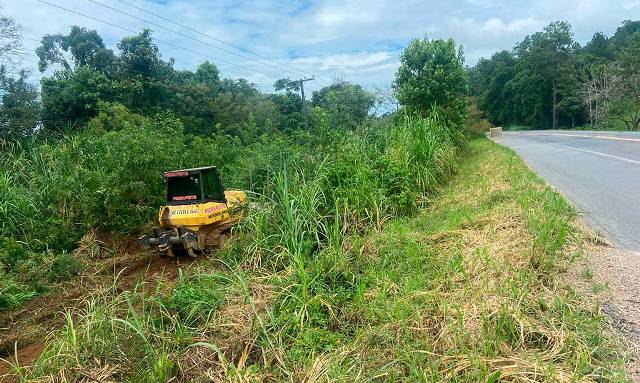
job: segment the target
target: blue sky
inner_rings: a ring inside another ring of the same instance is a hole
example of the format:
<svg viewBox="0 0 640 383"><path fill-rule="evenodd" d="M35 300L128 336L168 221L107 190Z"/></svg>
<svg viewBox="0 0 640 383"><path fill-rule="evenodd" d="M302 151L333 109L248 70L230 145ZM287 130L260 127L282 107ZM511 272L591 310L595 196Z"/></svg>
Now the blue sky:
<svg viewBox="0 0 640 383"><path fill-rule="evenodd" d="M218 64L224 77L244 77L257 84L264 91L270 92L274 81L281 77L299 77L305 73L316 73L318 80L307 83L310 90L323 86L337 78L359 83L369 89L388 86L392 81L398 65L398 55L411 38L426 35L432 38L452 38L464 46L467 64L474 65L480 57L487 57L497 50L509 49L528 34L538 31L553 20L567 20L573 25L577 41L584 43L598 30L610 35L623 20L640 18L640 0L574 0L504 1L498 0L408 1L370 0L330 1L308 0L296 1L274 0L255 1L157 0L125 0L130 3L181 23L208 35L276 61L251 60L214 48L218 46L245 56L249 54L147 14L118 0L94 0L206 42L201 43L153 26L154 36L173 45L157 42L164 58L175 58L176 67L193 69L198 63L208 59ZM130 33L109 25L61 10L34 0L0 0L3 14L13 17L23 26L25 36L38 39L45 34L66 33L73 24L98 30L108 46L114 48L117 41ZM145 28L145 23L86 0L46 0L135 31ZM36 42L24 40L25 65L34 68ZM40 76L34 69L34 80Z"/></svg>

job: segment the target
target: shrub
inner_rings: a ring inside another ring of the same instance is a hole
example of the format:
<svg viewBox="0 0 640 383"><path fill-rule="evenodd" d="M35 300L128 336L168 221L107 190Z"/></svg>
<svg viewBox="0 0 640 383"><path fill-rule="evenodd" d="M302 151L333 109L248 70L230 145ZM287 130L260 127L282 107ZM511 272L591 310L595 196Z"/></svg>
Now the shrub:
<svg viewBox="0 0 640 383"><path fill-rule="evenodd" d="M58 282L71 279L73 277L79 274L84 270L84 266L79 260L75 258L72 254L62 253L56 257L51 266L49 273L49 280Z"/></svg>
<svg viewBox="0 0 640 383"><path fill-rule="evenodd" d="M208 319L211 315L221 307L224 302L224 297L228 280L223 274L198 274L194 276L188 277L180 273L179 283L170 296L163 300L163 305L167 308L177 313L182 320L188 323L195 321Z"/></svg>

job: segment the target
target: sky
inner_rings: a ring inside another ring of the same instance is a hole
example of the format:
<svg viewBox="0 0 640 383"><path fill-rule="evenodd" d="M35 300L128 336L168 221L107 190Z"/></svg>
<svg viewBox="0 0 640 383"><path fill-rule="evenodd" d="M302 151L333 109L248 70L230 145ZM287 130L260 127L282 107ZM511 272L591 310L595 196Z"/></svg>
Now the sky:
<svg viewBox="0 0 640 383"><path fill-rule="evenodd" d="M219 66L222 77L245 78L258 85L262 91L272 92L274 80L285 77L298 78L314 75L316 79L304 84L309 92L327 85L336 79L358 83L370 90L387 87L392 83L402 49L415 37L452 38L464 47L467 65L473 65L482 57L489 57L496 51L512 48L515 43L555 20L566 20L572 24L577 42L586 43L597 30L611 36L623 20L640 19L640 0L549 0L527 1L476 0L427 1L405 0L350 0L344 1L287 0L0 0L0 13L14 18L23 28L25 66L33 68L32 77L36 82L42 75L37 70L36 41L46 34L67 33L73 24L97 30L107 46L114 49L120 39L146 27L151 29L164 58L174 58L177 69L193 69L206 59ZM153 12L160 17L148 14L140 9ZM93 18L75 14L69 11L79 12Z"/></svg>

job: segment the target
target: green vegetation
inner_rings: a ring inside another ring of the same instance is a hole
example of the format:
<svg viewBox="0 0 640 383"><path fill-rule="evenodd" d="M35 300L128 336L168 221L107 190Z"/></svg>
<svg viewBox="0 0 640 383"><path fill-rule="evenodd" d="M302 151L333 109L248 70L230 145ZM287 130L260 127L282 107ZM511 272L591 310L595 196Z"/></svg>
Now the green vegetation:
<svg viewBox="0 0 640 383"><path fill-rule="evenodd" d="M640 81L637 76L640 71L640 21L625 21L609 39L599 31L585 46L581 46L574 39L570 24L563 22L553 22L543 30L527 37L510 51L497 52L489 59L481 59L469 72L471 94L478 99L479 107L493 124L507 128L511 126L524 126L537 129L558 128L575 128L586 125L590 128L616 130L640 130Z"/></svg>
<svg viewBox="0 0 640 383"><path fill-rule="evenodd" d="M299 82L286 78L275 81L276 94L263 94L245 80L220 79L216 66L205 62L194 71L175 71L172 60L163 60L148 31L121 40L118 54L105 47L98 33L74 26L68 35L45 36L38 50L41 68L57 68L52 76L43 78L40 98L34 97L23 72L16 79L3 72L3 90L0 125L0 309L12 309L85 271L93 260L75 251L86 236L128 237L149 229L162 202L162 172L167 169L204 165L218 165L227 186L251 191L251 208L232 243L173 279L159 277L156 284L117 284L96 286L86 299L66 313L64 327L47 339L44 351L31 368L21 367L19 355L13 373L25 382L42 380L155 382L174 381L488 381L510 380L591 381L624 381L622 349L604 333L607 324L557 278L579 249L579 232L572 226L575 213L563 198L536 178L513 153L465 130L467 116L472 133L488 128L474 99L467 99L468 83L461 49L452 41L416 39L403 51L395 86L403 109L380 118L369 114L377 99L357 85L339 82L318 91L306 102L297 94Z"/></svg>
<svg viewBox="0 0 640 383"><path fill-rule="evenodd" d="M452 38L447 41L439 40L430 40L426 37L422 39L414 39L403 52L400 58L401 65L396 74L395 84L398 100L410 110L419 112L429 111L432 106L437 105L443 109L449 119L462 123L466 115L466 100L459 95L467 93L468 79L464 67L464 56L462 46L458 48Z"/></svg>
<svg viewBox="0 0 640 383"><path fill-rule="evenodd" d="M329 164L319 160L315 173L302 174L292 169L275 177L273 196L262 201L273 208L254 214L244 226L243 237L218 255L221 259L181 277L177 285L145 292L144 285L122 294L110 289L94 295L53 339L33 369L21 371L26 382L46 375L146 382L175 378L179 381L225 380L230 381L490 381L507 380L624 382L621 347L604 334L608 325L598 314L585 309L584 302L558 279L580 241L573 223L575 212L564 199L529 171L515 154L484 139L473 139L465 151L465 160L451 184L443 187L415 217L388 220L384 229L360 235L353 231L357 211L336 210L341 213L328 218L318 214L328 196L339 194L340 185L324 190ZM399 132L421 133L421 122L407 121ZM214 275L209 270L217 264L219 269Z"/></svg>
<svg viewBox="0 0 640 383"><path fill-rule="evenodd" d="M323 220L351 212L347 218L357 232L382 223L389 216L414 213L418 196L433 189L443 175L452 171L449 161L464 140L462 108L453 117L448 103L415 105L409 109L425 116L381 117L368 116L376 98L358 85L340 81L314 92L312 100L302 104L297 81L279 79L274 86L278 94L263 94L245 80L220 79L217 67L205 61L195 72L173 70L173 62L163 60L148 31L121 40L118 56L105 46L97 32L74 26L68 35L44 36L38 51L41 69L57 68L52 77L43 77L41 103L24 102L17 109L11 87L4 88L1 114L7 124L1 125L0 180L0 277L4 280L0 309L13 308L82 272L83 264L72 252L86 232L134 236L151 225L163 197L161 173L168 169L216 164L221 169L227 187L246 189L276 201L289 196L273 194L283 183L304 186L311 174L318 177L314 182L320 206L305 206L306 213ZM462 60L453 43L433 42L440 50L412 61L455 58L450 67L464 76ZM433 86L448 87L449 103L462 98L466 90L466 77L444 79ZM314 234L317 241L326 241L329 234L312 227L290 228ZM269 231L263 245L275 246L280 238ZM23 72L18 80L4 77L10 84L28 86ZM298 252L311 251L315 245L306 238ZM286 218L265 216L264 220Z"/></svg>

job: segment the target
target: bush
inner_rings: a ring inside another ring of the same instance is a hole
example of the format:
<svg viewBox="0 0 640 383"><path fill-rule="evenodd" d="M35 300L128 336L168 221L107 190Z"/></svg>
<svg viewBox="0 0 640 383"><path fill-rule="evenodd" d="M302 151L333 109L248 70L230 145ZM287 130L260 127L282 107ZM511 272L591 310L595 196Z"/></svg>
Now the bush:
<svg viewBox="0 0 640 383"><path fill-rule="evenodd" d="M178 284L170 296L163 300L163 305L167 308L177 313L182 320L188 323L195 321L208 319L211 315L221 307L224 302L226 287L228 280L223 274L197 274L196 276L186 277L181 272Z"/></svg>
<svg viewBox="0 0 640 383"><path fill-rule="evenodd" d="M0 267L8 271L13 270L16 266L22 262L26 261L29 257L29 253L24 245L18 242L14 238L0 238Z"/></svg>
<svg viewBox="0 0 640 383"><path fill-rule="evenodd" d="M52 264L49 273L49 280L58 282L71 279L71 278L80 274L84 269L84 265L77 259L71 254L63 253L56 257Z"/></svg>

